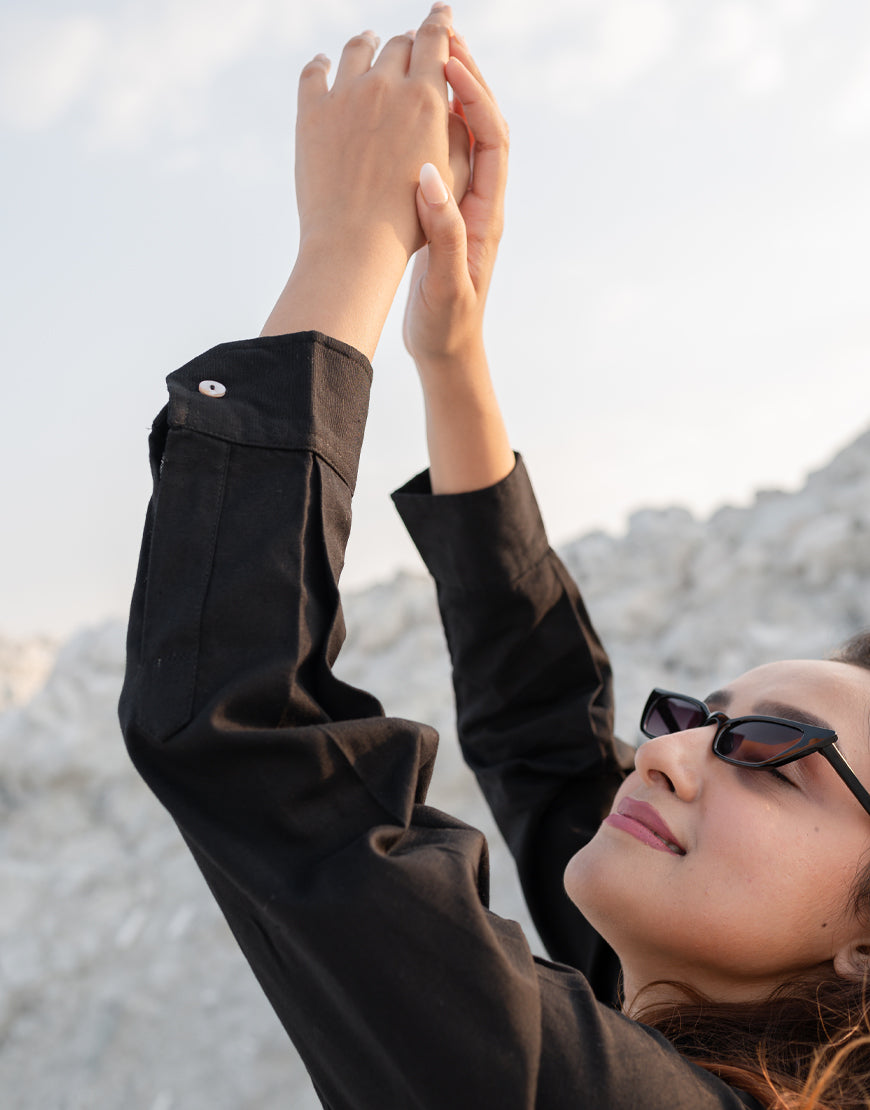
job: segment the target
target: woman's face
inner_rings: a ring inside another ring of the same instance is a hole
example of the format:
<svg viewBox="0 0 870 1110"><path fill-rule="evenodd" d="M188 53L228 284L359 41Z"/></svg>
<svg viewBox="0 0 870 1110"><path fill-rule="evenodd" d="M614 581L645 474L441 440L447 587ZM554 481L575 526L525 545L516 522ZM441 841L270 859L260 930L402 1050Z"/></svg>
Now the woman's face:
<svg viewBox="0 0 870 1110"><path fill-rule="evenodd" d="M848 897L870 847L870 817L822 755L816 753L778 769L788 782L769 771L745 769L722 762L712 753L712 725L646 741L637 751L636 768L619 789L610 814L630 814L604 823L592 841L572 858L564 874L567 893L621 957L628 1001L640 987L659 978L687 983L717 999L744 1000L762 996L788 976L834 959L839 974L859 972L865 944L870 952L870 928L856 920ZM785 661L751 670L707 702L731 717L760 714L826 724L838 733L838 746L860 779L870 789L870 672L848 664L825 661ZM677 851L645 831L642 823L663 820Z"/></svg>

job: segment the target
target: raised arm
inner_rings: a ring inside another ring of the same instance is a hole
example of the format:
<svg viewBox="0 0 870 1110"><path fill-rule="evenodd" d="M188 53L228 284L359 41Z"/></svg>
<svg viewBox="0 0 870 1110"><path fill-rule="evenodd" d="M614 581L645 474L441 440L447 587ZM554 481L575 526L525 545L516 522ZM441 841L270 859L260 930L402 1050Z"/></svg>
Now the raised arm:
<svg viewBox="0 0 870 1110"><path fill-rule="evenodd" d="M375 697L337 681L331 670L343 638L338 589L371 372L367 357L344 342L357 326L367 329L369 350L381 320L365 285L336 298L328 281L306 314L289 294L282 296L270 327L305 329L217 347L169 376L170 402L156 420L150 445L154 484L130 616L127 669L119 713L129 751L138 769L175 819L256 975L331 1110L495 1105L530 1110L540 1092L561 1090L568 1054L542 1063L543 1006L534 961L517 926L488 913L486 846L480 833L424 805L437 739L425 725L385 718ZM397 215L374 206L378 235L361 234L359 243L384 242L388 281L395 280L393 245L413 246L417 166ZM300 263L290 287L304 303L319 277ZM445 50L447 14L437 13L423 40ZM347 229L335 246L335 265L352 265L355 236ZM598 1014L584 982L575 985L594 1024ZM396 83L386 101L404 101L405 86ZM313 330L317 324L340 332L332 338ZM355 39L349 57L372 45ZM420 128L416 113L405 120L410 131ZM401 153L407 135L389 139ZM411 38L394 46L412 54Z"/></svg>
<svg viewBox="0 0 870 1110"><path fill-rule="evenodd" d="M595 833L621 779L612 732L611 680L608 660L587 617L575 584L550 548L523 464L516 467L491 379L483 342L483 312L503 223L503 199L507 172L508 132L494 98L462 40L453 39L447 71L474 135L472 182L459 205L432 173L422 179L417 208L430 245L417 257L405 320L405 342L415 360L425 397L430 471L396 494L397 505L437 583L440 606L452 658L460 740L516 861L530 911L550 954L583 970L601 998L615 999L618 961L565 895L562 876L567 860Z"/></svg>

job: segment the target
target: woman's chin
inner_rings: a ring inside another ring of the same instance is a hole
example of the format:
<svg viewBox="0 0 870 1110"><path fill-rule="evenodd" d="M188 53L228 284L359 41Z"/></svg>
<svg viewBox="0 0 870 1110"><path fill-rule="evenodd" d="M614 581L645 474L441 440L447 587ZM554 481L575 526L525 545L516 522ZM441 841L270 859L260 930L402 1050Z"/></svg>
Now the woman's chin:
<svg viewBox="0 0 870 1110"><path fill-rule="evenodd" d="M564 873L564 884L566 892L571 900L597 929L596 919L598 914L613 896L614 862L611 855L604 850L596 837L588 843L569 860Z"/></svg>

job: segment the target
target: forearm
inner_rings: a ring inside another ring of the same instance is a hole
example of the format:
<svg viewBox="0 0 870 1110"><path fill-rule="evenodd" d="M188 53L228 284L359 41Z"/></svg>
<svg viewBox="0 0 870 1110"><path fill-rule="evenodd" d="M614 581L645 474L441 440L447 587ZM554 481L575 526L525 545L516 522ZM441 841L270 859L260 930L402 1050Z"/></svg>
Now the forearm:
<svg viewBox="0 0 870 1110"><path fill-rule="evenodd" d="M244 713L280 716L285 711L283 674L301 669L318 690L315 700L323 704L333 681L329 669L340 644L337 581L350 522L350 502L366 413L371 368L357 351L311 333L220 345L170 376L170 403L157 422L151 442L155 485L132 607L122 714L127 730L161 743L177 732L216 697L250 674L276 673L277 711L265 696L244 703ZM220 380L226 395L213 397L198 390L200 380ZM300 594L310 600L307 608L299 604Z"/></svg>
<svg viewBox="0 0 870 1110"><path fill-rule="evenodd" d="M302 244L295 266L262 331L261 336L272 336L312 330L331 336L355 348L372 360L388 313L406 265L407 255L402 244L394 236L379 234L364 242L358 240L340 245L334 235L327 240L312 238Z"/></svg>
<svg viewBox="0 0 870 1110"><path fill-rule="evenodd" d="M423 387L432 492L438 494L460 493L485 488L502 480L514 467L514 457L492 382L482 341L467 348L462 355L441 365L417 363Z"/></svg>

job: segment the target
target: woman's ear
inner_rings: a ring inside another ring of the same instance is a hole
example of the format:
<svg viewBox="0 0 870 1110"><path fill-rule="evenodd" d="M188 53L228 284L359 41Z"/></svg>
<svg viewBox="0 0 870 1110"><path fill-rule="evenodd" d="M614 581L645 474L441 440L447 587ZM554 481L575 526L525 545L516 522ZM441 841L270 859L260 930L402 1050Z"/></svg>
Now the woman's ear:
<svg viewBox="0 0 870 1110"><path fill-rule="evenodd" d="M870 939L864 938L844 946L834 957L834 970L839 977L852 980L864 980L870 973Z"/></svg>

